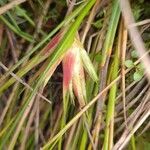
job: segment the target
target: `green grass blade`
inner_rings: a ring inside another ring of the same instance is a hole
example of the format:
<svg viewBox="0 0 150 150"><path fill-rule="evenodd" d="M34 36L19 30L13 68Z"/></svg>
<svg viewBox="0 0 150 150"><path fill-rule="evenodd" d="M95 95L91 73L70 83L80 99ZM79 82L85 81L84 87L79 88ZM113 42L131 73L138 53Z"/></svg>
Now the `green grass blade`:
<svg viewBox="0 0 150 150"><path fill-rule="evenodd" d="M116 83L111 87L108 100L107 112L106 117L106 124L105 129L104 144L103 149L105 150L112 149L113 141L113 132L112 125L114 122L113 123L114 118L115 104L116 100L117 88L117 83ZM120 54L120 37L118 41L118 46L117 46L114 58L114 60L111 67L111 81L115 80L116 79L118 75L120 59L119 60Z"/></svg>
<svg viewBox="0 0 150 150"><path fill-rule="evenodd" d="M32 36L24 32L22 32L22 31L17 29L8 21L7 20L4 16L1 15L0 18L0 20L4 22L10 29L18 35L30 42L34 42L34 40Z"/></svg>
<svg viewBox="0 0 150 150"><path fill-rule="evenodd" d="M81 10L85 7L86 3L84 3L84 4L80 6L72 13L61 22L56 28L45 37L44 38L41 42L36 45L33 49L29 50L29 52L21 59L7 71L7 73L3 75L0 79L0 83L1 82L12 72L19 66L27 59L36 51L46 42L58 31L64 26L65 26L69 23L79 14Z"/></svg>
<svg viewBox="0 0 150 150"><path fill-rule="evenodd" d="M67 50L71 45L72 44L75 37L77 31L83 19L87 14L95 2L95 0L91 0L82 11L82 13L78 16L76 20L70 27L64 37L61 41L56 49L52 55L49 59L49 63L47 67L41 75L34 86L34 90L31 93L26 101L25 105L22 107L21 111L18 116L13 125L9 130L9 134L7 133L6 137L4 139L5 143L4 141L2 145L0 146L3 147L8 140L11 135L13 132L22 115L23 115L28 106L28 105L35 95L35 94L40 86L41 85L42 85L47 73L51 67L56 61L57 63L57 59L63 55L64 55ZM14 139L12 144L11 142L11 148L12 150L14 146L17 139L15 139ZM19 132L18 133L19 135Z"/></svg>
<svg viewBox="0 0 150 150"><path fill-rule="evenodd" d="M118 0L114 0L113 3L111 14L110 20L107 33L106 35L106 39L104 43L104 46L102 51L102 55L101 66L104 66L107 56L111 53L114 39L116 32L116 30L117 28L120 15L119 1Z"/></svg>

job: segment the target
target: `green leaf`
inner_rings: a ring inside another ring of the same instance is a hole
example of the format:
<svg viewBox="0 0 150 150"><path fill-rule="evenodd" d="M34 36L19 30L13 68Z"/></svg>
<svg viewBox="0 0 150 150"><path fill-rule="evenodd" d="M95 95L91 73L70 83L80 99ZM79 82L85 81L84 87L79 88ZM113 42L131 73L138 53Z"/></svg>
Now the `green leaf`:
<svg viewBox="0 0 150 150"><path fill-rule="evenodd" d="M98 20L93 23L92 24L95 28L100 29L101 28L103 24L102 25L102 20Z"/></svg>
<svg viewBox="0 0 150 150"><path fill-rule="evenodd" d="M137 68L140 72L144 72L144 65L141 63L137 65Z"/></svg>
<svg viewBox="0 0 150 150"><path fill-rule="evenodd" d="M150 142L146 141L145 140L144 146L144 150L149 150L150 148Z"/></svg>
<svg viewBox="0 0 150 150"><path fill-rule="evenodd" d="M20 30L11 24L4 16L0 15L0 20L4 22L13 32L25 39L30 42L35 42L33 36L27 33L22 31L23 30Z"/></svg>
<svg viewBox="0 0 150 150"><path fill-rule="evenodd" d="M16 15L21 17L25 15L24 14L27 12L23 9L21 9L21 8L16 6L15 9L15 13Z"/></svg>
<svg viewBox="0 0 150 150"><path fill-rule="evenodd" d="M144 10L141 6L141 5L138 4L140 3L137 3L133 5L133 14L136 21L140 18L142 13L140 13Z"/></svg>
<svg viewBox="0 0 150 150"><path fill-rule="evenodd" d="M96 54L95 59L95 61L99 63L100 61L101 63L102 57L101 53L97 53L99 54Z"/></svg>
<svg viewBox="0 0 150 150"><path fill-rule="evenodd" d="M44 81L49 70L57 61L57 60L65 54L73 42L74 39L79 27L82 22L84 18L88 13L92 6L94 5L95 1L96 0L91 0L86 3L85 2L86 6L82 9L82 11L75 21L69 28L65 34L63 38L60 42L55 50L49 58L48 60L48 64L44 71L42 73L37 80L33 83L32 88L33 86L33 91L29 93L25 103L17 114L17 117L13 124L10 128L5 136L3 137L4 141L0 146L0 149L4 147L8 141L10 136L12 135L16 127L16 129L17 133L13 137L9 145L9 148L14 149L15 144L19 135L21 128L23 124L20 125L20 126L17 126L19 122L22 116L24 116L24 114L28 108L28 105L33 103L32 102L33 98L41 85L43 85L43 81ZM45 149L49 149L49 146L59 138L61 138L61 134L59 134L58 137L57 136L55 140L54 137L52 142L50 138L50 141L42 148ZM26 117L23 117L22 123L25 121ZM31 109L30 107L29 109Z"/></svg>
<svg viewBox="0 0 150 150"><path fill-rule="evenodd" d="M75 18L86 5L86 3L80 6L71 14L63 21L51 32L45 37L43 38L41 42L34 47L34 48L29 51L29 53L28 53L14 65L8 70L6 74L5 74L0 78L0 82L1 82L8 77L8 75L12 72L18 67L27 59L36 51L47 41L61 28L71 22L71 20ZM11 79L6 82L5 83L4 85L0 87L0 95L1 93L2 92L15 82L16 80L13 79L15 78L9 78ZM37 61L35 61L34 64L37 65L39 61L35 62ZM20 73L19 77L22 77L24 74L21 75ZM35 57L35 59L38 57L38 53ZM28 66L32 69L34 67ZM1 15L0 18L2 17ZM37 59L39 60L39 58ZM24 68L25 70L25 67Z"/></svg>
<svg viewBox="0 0 150 150"><path fill-rule="evenodd" d="M138 58L138 54L136 50L133 50L131 53L132 58Z"/></svg>
<svg viewBox="0 0 150 150"><path fill-rule="evenodd" d="M128 68L130 68L134 67L134 64L132 60L126 60L125 62L125 66Z"/></svg>
<svg viewBox="0 0 150 150"><path fill-rule="evenodd" d="M135 81L140 81L142 79L143 75L143 73L139 71L136 71L133 75L134 82Z"/></svg>

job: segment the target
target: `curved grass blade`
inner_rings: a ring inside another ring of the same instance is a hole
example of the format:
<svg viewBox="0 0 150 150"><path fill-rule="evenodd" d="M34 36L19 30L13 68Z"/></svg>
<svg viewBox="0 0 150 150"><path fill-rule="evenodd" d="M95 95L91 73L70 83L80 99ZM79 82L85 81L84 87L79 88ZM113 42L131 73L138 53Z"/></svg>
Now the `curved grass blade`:
<svg viewBox="0 0 150 150"><path fill-rule="evenodd" d="M72 13L63 20L56 28L45 37L44 38L40 43L36 45L33 49L29 50L29 52L21 59L6 72L0 79L0 83L5 79L6 79L7 76L12 72L19 66L27 59L36 51L46 42L59 30L64 26L70 23L72 20L73 19L76 17L85 6L87 3L87 2L85 3L80 6Z"/></svg>
<svg viewBox="0 0 150 150"><path fill-rule="evenodd" d="M4 22L10 29L18 35L30 42L34 42L34 40L32 36L18 29L17 29L9 22L7 20L4 16L1 15L0 18L0 20Z"/></svg>
<svg viewBox="0 0 150 150"><path fill-rule="evenodd" d="M35 95L35 92L37 92L38 88L42 85L45 78L47 74L47 73L53 64L55 64L59 58L60 56L61 58L63 54L64 55L73 42L74 38L79 27L82 21L89 11L91 7L92 7L95 2L95 0L90 0L82 11L82 13L78 16L76 20L70 27L64 36L64 37L60 42L58 45L58 46L54 52L48 60L49 60L49 63L47 67L40 76L36 83L35 81L34 88L34 90L30 94L26 101L25 105L22 107L21 111L18 116L14 123L8 131L7 135L4 138L5 143L2 143L4 144L0 146L2 147L7 142L9 138L12 134L15 129L18 122L24 113L28 106L28 105ZM14 139L13 138L9 146L13 149L20 131L18 131L17 136L16 135Z"/></svg>

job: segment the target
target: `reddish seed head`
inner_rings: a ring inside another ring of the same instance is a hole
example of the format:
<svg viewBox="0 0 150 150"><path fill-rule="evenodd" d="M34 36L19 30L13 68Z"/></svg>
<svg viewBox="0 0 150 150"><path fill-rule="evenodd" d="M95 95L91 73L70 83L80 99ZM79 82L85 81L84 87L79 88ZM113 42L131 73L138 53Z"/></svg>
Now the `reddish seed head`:
<svg viewBox="0 0 150 150"><path fill-rule="evenodd" d="M71 81L73 74L75 63L75 56L76 58L75 53L72 52L74 51L69 51L66 55L64 59L63 60L63 75L64 73L63 78L64 88L67 90L69 88L69 84Z"/></svg>

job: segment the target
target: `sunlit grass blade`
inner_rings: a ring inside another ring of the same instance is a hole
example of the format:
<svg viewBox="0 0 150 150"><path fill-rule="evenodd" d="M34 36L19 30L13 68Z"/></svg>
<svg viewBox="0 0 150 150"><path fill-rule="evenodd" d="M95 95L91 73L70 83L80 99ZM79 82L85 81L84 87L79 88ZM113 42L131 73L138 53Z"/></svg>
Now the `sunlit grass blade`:
<svg viewBox="0 0 150 150"><path fill-rule="evenodd" d="M105 131L104 142L103 149L106 150L111 150L113 146L114 126L114 116L115 106L117 91L117 83L113 85L110 90L109 94L107 110L106 117L106 122ZM121 37L119 33L119 36L115 52L114 59L112 63L111 69L110 73L111 71L110 77L110 81L112 81L116 79L118 75L120 59L120 55L121 49L120 50L121 44Z"/></svg>
<svg viewBox="0 0 150 150"><path fill-rule="evenodd" d="M95 70L94 66L93 66L91 61L87 53L84 49L81 49L80 53L81 53L82 60L85 68L92 79L96 82L98 81L98 77Z"/></svg>
<svg viewBox="0 0 150 150"><path fill-rule="evenodd" d="M90 9L95 2L95 0L91 0L93 1L88 2L86 6L82 11L83 13L80 14L77 18L75 22L69 27L68 32L66 32L63 38L58 45L56 49L52 54L48 60L49 60L49 65L48 63L47 67L39 77L37 81L38 82L35 82L33 87L34 89L29 95L29 96L26 101L25 105L22 107L21 111L18 115L17 120L16 118L15 122L9 131L9 135L8 133L3 143L1 146L2 148L7 141L9 137L12 133L17 125L18 122L28 108L28 105L31 104L32 104L33 97L35 96L35 92L37 92L38 88L43 84L43 80L44 81L47 74L47 73L52 66L52 65L56 63L58 59L64 55L73 42L76 33L79 27L79 26L84 18L87 14ZM11 148L13 149L14 146L18 136L20 132L21 127L22 126L18 127L17 133L16 135L11 143ZM23 121L22 119L22 124L25 121L26 117L25 117Z"/></svg>
<svg viewBox="0 0 150 150"><path fill-rule="evenodd" d="M108 30L106 36L106 37L103 48L102 53L102 57L103 55L101 62L101 66L104 66L106 61L107 56L111 54L113 44L115 35L116 34L116 30L117 28L120 15L119 0L114 0L113 2L112 11L109 23Z"/></svg>
<svg viewBox="0 0 150 150"><path fill-rule="evenodd" d="M45 37L41 40L41 42L37 44L34 48L29 51L29 53L28 53L14 65L8 70L6 74L3 75L0 79L0 84L10 73L11 72L12 72L19 66L27 59L36 51L46 42L58 31L64 26L68 24L68 23L72 21L72 19L76 17L83 8L85 7L86 3L83 3L82 5L78 7L75 11L65 18L56 28Z"/></svg>
<svg viewBox="0 0 150 150"><path fill-rule="evenodd" d="M127 7L121 6L122 2L127 2L130 0L114 0L110 1L98 0L62 0L58 1L50 0L37 0L37 2L31 0L27 0L21 4L14 5L8 0L0 0L0 8L2 8L2 13L0 16L0 115L0 149L17 150L32 150L36 149L47 150L52 150L56 149L61 150L85 150L94 150L101 149L105 150L132 149L148 147L148 139L149 133L146 132L149 126L148 117L150 115L149 108L150 89L143 65L141 62L146 60L150 52L149 34L149 19L147 19L148 2L140 0L129 2ZM132 43L133 39L137 38L133 35L138 35L140 44L145 46L149 49L139 58L137 52L137 43ZM123 26L122 17L126 23L131 22L129 26ZM138 27L140 35L131 31ZM131 32L131 38L124 35L127 31ZM138 22L134 23L133 15ZM12 0L19 2L23 0ZM126 50L126 55L123 54Z"/></svg>
<svg viewBox="0 0 150 150"><path fill-rule="evenodd" d="M60 33L59 33L46 45L47 46L43 48L36 56L31 59L25 64L24 64L23 68L22 68L16 73L17 77L22 77L33 68L43 61L53 52L56 47L62 36L62 32ZM16 79L12 77L0 87L0 93L1 93L15 82L16 80Z"/></svg>

